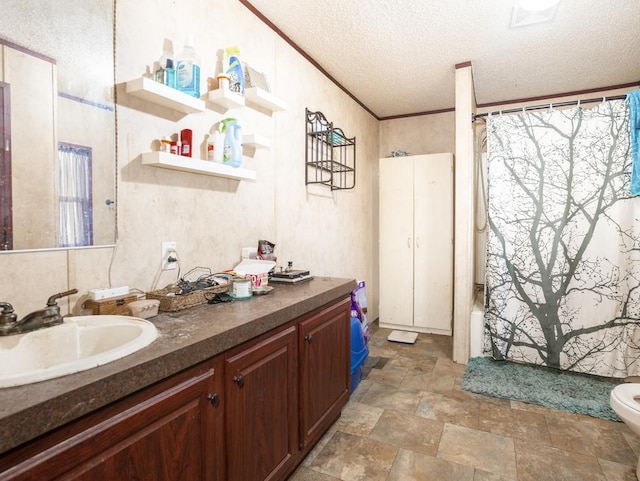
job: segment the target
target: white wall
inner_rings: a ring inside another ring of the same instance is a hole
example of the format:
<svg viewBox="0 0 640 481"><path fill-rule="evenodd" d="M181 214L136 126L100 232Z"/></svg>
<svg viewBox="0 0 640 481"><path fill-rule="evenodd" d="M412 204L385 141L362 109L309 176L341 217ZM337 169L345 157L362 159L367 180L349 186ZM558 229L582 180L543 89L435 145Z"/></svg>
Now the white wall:
<svg viewBox="0 0 640 481"><path fill-rule="evenodd" d="M260 238L275 242L279 264L294 261L294 267L310 269L313 275L367 279L371 319L377 318L377 261L372 230L377 189L372 173L377 169L379 123L236 0L144 0L119 3L117 12L118 176L118 248L30 253L0 254L0 270L11 275L12 283L3 282L0 298L14 304L19 316L44 305L49 294L76 287L83 293L92 288L125 285L149 291L159 265L161 241L176 241L183 273L201 265L216 270L231 269L239 260L241 246L255 246ZM121 83L139 77L161 56L164 38L173 40L175 53L180 52L186 33L193 33L202 62L203 91L207 77L214 76L218 50L230 45L240 45L243 60L267 74L274 94L288 104L287 111L271 115L246 109L222 114L212 109L184 117L127 95ZM273 147L244 157L244 167L257 171L257 183L243 182L142 166L140 155L152 149L159 138L189 127L198 141L204 141L206 134L225 116L237 116L246 130L272 138ZM357 141L357 178L354 190L332 192L326 187L304 186L304 107L321 111ZM176 270L161 275L158 285L163 286L175 280Z"/></svg>
<svg viewBox="0 0 640 481"><path fill-rule="evenodd" d="M125 285L149 291L159 264L161 241L177 241L183 272L199 265L218 270L230 268L239 260L239 248L256 244L263 237L276 243L279 262L293 261L295 267L310 269L316 275L366 278L370 320L377 319L378 287L377 213L378 193L378 159L399 148L415 154L454 151L454 112L378 122L339 89L236 0L145 0L118 3L117 40L117 83L141 76L162 54L163 39L171 39L179 52L186 33L193 33L202 59L203 91L206 78L214 75L218 50L234 43L242 48L242 58L268 75L274 94L288 103L287 111L269 115L248 110L229 114L241 116L245 129L273 138L273 148L244 158L246 168L257 170L257 183L238 182L193 174L173 172L141 165L140 153L151 150L158 138L185 128L193 129L195 138L201 140L224 115L211 109L201 114L181 117L127 95L118 86L118 248L0 254L0 271L3 275L0 299L14 304L20 316L43 306L49 295L75 287L83 293L92 288ZM348 135L357 137L357 177L355 190L331 193L327 188L304 187L304 107L321 111ZM159 286L175 281L175 270L161 275ZM73 306L79 295L70 299Z"/></svg>
<svg viewBox="0 0 640 481"><path fill-rule="evenodd" d="M455 146L455 112L450 112L439 113L380 121L380 157L388 157L393 150L403 150L413 155L450 152L454 152Z"/></svg>

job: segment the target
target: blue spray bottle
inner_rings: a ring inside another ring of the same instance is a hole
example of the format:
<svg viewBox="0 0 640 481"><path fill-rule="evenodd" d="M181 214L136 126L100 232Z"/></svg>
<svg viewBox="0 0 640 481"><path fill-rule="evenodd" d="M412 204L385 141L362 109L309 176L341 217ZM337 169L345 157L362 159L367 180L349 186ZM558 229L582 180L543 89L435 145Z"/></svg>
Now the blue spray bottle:
<svg viewBox="0 0 640 481"><path fill-rule="evenodd" d="M229 77L229 89L234 92L244 95L245 85L244 70L239 57L240 49L236 46L226 47L225 51L228 61L226 73Z"/></svg>
<svg viewBox="0 0 640 481"><path fill-rule="evenodd" d="M221 132L224 133L224 144L223 163L235 167L240 167L242 162L242 134L241 127L235 118L225 118L220 121L221 125L222 123Z"/></svg>

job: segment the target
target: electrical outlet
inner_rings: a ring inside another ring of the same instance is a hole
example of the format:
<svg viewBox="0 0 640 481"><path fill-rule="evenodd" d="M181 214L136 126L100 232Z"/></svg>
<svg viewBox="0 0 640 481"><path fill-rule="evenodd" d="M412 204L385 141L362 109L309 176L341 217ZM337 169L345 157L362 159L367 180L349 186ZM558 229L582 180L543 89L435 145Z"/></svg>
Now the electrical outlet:
<svg viewBox="0 0 640 481"><path fill-rule="evenodd" d="M174 270L178 268L178 258L176 252L176 241L170 242L162 242L162 255L161 259L162 265L162 271ZM174 261L170 261L170 259L175 259Z"/></svg>

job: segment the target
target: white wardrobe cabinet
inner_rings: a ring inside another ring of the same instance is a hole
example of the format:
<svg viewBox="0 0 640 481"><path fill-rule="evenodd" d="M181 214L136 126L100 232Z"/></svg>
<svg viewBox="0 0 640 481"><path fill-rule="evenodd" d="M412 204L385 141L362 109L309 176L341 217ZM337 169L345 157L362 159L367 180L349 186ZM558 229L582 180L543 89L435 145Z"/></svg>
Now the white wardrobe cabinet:
<svg viewBox="0 0 640 481"><path fill-rule="evenodd" d="M380 261L379 325L384 328L450 335L452 331L453 271L453 153L444 153L380 159L379 225Z"/></svg>

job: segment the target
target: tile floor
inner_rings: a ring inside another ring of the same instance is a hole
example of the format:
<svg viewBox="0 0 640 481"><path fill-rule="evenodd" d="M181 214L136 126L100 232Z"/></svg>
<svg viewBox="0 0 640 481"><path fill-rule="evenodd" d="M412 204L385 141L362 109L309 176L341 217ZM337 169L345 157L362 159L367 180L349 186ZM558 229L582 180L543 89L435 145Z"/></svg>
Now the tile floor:
<svg viewBox="0 0 640 481"><path fill-rule="evenodd" d="M452 341L450 337L420 334L415 345L392 343L386 340L390 330L377 328L371 336L368 369L376 358L380 359L358 386L339 419L291 477L291 481L614 481L636 481L635 469L640 449L640 439L623 424L549 409L537 406L465 392L459 389L465 366L451 362Z"/></svg>

